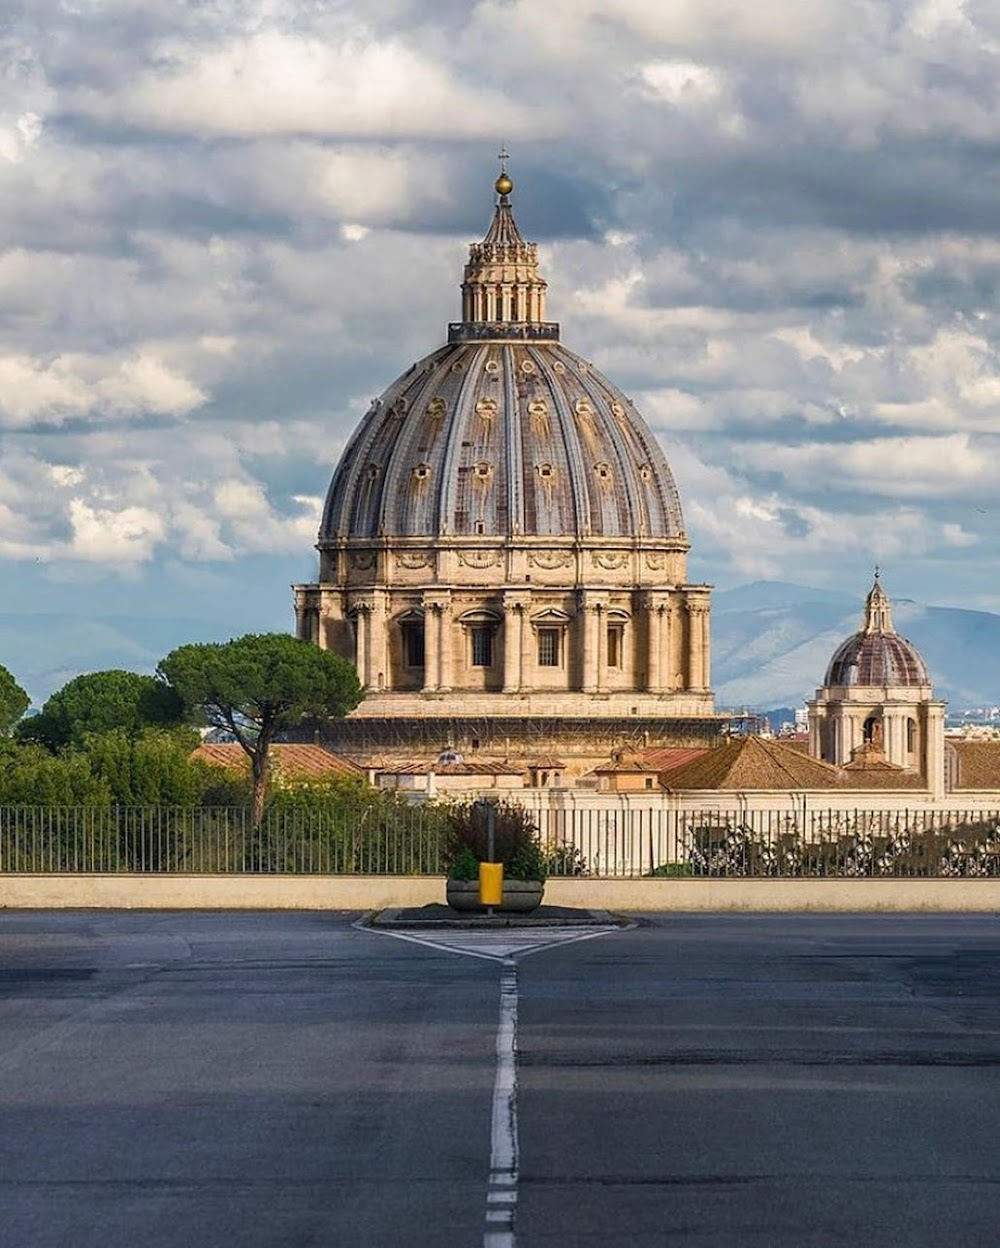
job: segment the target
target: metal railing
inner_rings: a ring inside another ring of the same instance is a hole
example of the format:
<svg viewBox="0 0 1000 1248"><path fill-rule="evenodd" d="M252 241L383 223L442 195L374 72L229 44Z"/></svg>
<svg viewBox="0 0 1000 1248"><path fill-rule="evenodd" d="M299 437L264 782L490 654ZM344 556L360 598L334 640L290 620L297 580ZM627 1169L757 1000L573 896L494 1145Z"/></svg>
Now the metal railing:
<svg viewBox="0 0 1000 1248"><path fill-rule="evenodd" d="M904 810L712 811L682 811L638 805L543 810L537 817L550 875L604 877L894 877L967 878L1000 876L1000 811L929 809ZM343 812L305 810L269 811L261 827L255 830L248 810L234 808L0 807L0 873L353 874L443 875L447 827L440 807L394 805L375 803Z"/></svg>
<svg viewBox="0 0 1000 1248"><path fill-rule="evenodd" d="M582 862L587 875L615 877L910 877L948 878L1000 876L1000 811L944 809L884 810L681 811L640 807L543 811L540 821L546 843L572 845L577 869Z"/></svg>
<svg viewBox="0 0 1000 1248"><path fill-rule="evenodd" d="M373 806L344 815L310 811L268 812L261 827L255 830L249 811L242 808L0 807L0 873L112 873L117 872L221 874L256 873L328 874L442 874L443 820L437 811L417 807L397 809Z"/></svg>

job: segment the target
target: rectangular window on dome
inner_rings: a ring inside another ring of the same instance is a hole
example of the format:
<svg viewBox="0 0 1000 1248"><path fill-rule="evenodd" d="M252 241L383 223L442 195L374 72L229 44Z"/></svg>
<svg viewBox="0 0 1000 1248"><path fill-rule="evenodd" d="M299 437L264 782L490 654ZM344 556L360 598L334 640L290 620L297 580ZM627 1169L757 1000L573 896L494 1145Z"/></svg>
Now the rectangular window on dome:
<svg viewBox="0 0 1000 1248"><path fill-rule="evenodd" d="M538 666L543 667L558 667L560 660L560 646L561 630L556 628L539 628L537 632L538 652Z"/></svg>
<svg viewBox="0 0 1000 1248"><path fill-rule="evenodd" d="M425 662L424 645L424 629L422 623L413 622L402 625L402 635L405 666L409 668L422 668Z"/></svg>
<svg viewBox="0 0 1000 1248"><path fill-rule="evenodd" d="M612 668L621 668L623 664L623 626L616 624L608 626L607 633L607 667Z"/></svg>
<svg viewBox="0 0 1000 1248"><path fill-rule="evenodd" d="M493 628L488 626L478 626L471 629L472 657L472 667L491 667L493 662Z"/></svg>

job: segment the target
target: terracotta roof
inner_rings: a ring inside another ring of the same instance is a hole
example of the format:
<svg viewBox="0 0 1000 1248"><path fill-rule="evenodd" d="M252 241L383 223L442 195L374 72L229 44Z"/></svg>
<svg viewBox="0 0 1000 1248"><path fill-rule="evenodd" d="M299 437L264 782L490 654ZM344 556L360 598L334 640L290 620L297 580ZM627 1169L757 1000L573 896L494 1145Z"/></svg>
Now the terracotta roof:
<svg viewBox="0 0 1000 1248"><path fill-rule="evenodd" d="M567 765L565 761L555 756L543 756L528 760L527 765L532 768L553 770L558 769L564 769Z"/></svg>
<svg viewBox="0 0 1000 1248"><path fill-rule="evenodd" d="M841 787L850 790L927 790L926 782L918 772L897 767L891 764L884 767L869 767L855 768L848 764L841 769Z"/></svg>
<svg viewBox="0 0 1000 1248"><path fill-rule="evenodd" d="M594 768L590 774L596 775L617 774L655 774L659 770L655 764L646 760L639 751L622 749L615 751L609 762Z"/></svg>
<svg viewBox="0 0 1000 1248"><path fill-rule="evenodd" d="M950 739L948 745L955 750L958 764L955 788L961 790L985 789L990 790L1000 789L1000 741L992 740L972 740Z"/></svg>
<svg viewBox="0 0 1000 1248"><path fill-rule="evenodd" d="M270 747L272 767L286 776L298 778L313 778L337 775L362 776L365 771L346 758L320 746L303 744L275 744ZM202 743L193 752L192 757L209 764L232 770L242 770L248 767L249 760L239 743Z"/></svg>
<svg viewBox="0 0 1000 1248"><path fill-rule="evenodd" d="M674 769L664 776L663 783L672 790L695 789L757 790L764 789L816 789L838 787L839 771L834 767L804 755L800 751L772 739L750 735L733 739Z"/></svg>
<svg viewBox="0 0 1000 1248"><path fill-rule="evenodd" d="M390 774L403 775L426 775L432 772L437 776L470 775L496 776L501 775L522 775L523 767L518 764L481 760L446 763L431 761L405 762L387 765L382 771Z"/></svg>
<svg viewBox="0 0 1000 1248"><path fill-rule="evenodd" d="M649 747L640 752L643 760L659 773L667 772L708 752L708 747Z"/></svg>

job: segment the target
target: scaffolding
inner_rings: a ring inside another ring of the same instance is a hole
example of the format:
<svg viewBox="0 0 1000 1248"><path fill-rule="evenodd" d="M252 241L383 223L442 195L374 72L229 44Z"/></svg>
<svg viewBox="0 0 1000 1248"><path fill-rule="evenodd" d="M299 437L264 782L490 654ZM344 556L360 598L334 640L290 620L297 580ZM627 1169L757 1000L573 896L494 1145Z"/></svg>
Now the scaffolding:
<svg viewBox="0 0 1000 1248"><path fill-rule="evenodd" d="M284 734L285 741L316 742L338 753L369 755L392 753L437 754L449 746L467 753L525 758L540 753L558 752L606 757L615 749L675 746L711 746L720 742L728 718L716 715L701 717L626 717L602 719L539 716L363 717L332 720Z"/></svg>

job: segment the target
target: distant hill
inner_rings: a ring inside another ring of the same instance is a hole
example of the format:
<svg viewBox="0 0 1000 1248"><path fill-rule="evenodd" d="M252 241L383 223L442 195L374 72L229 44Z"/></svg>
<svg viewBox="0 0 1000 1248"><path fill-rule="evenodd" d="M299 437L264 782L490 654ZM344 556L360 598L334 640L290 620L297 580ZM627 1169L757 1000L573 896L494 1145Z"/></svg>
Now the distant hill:
<svg viewBox="0 0 1000 1248"><path fill-rule="evenodd" d="M800 704L821 685L828 662L837 644L860 627L864 598L780 582L758 582L714 594L712 616L712 671L717 703L720 707L768 707ZM895 627L916 645L929 665L937 694L957 707L1000 702L1000 615L957 608L925 606L908 600L896 600L893 605Z"/></svg>
<svg viewBox="0 0 1000 1248"><path fill-rule="evenodd" d="M822 681L829 658L839 642L859 627L864 598L782 582L756 582L713 594L712 619L712 671L718 706L725 708L795 707L811 696ZM12 671L38 705L57 688L79 673L118 667L150 673L169 650L185 642L226 640L235 631L251 631L249 619L236 628L189 616L34 614L4 613L0 615L0 661ZM1000 614L946 607L931 607L904 600L893 603L896 628L917 645L930 667L936 691L956 708L1000 702Z"/></svg>

